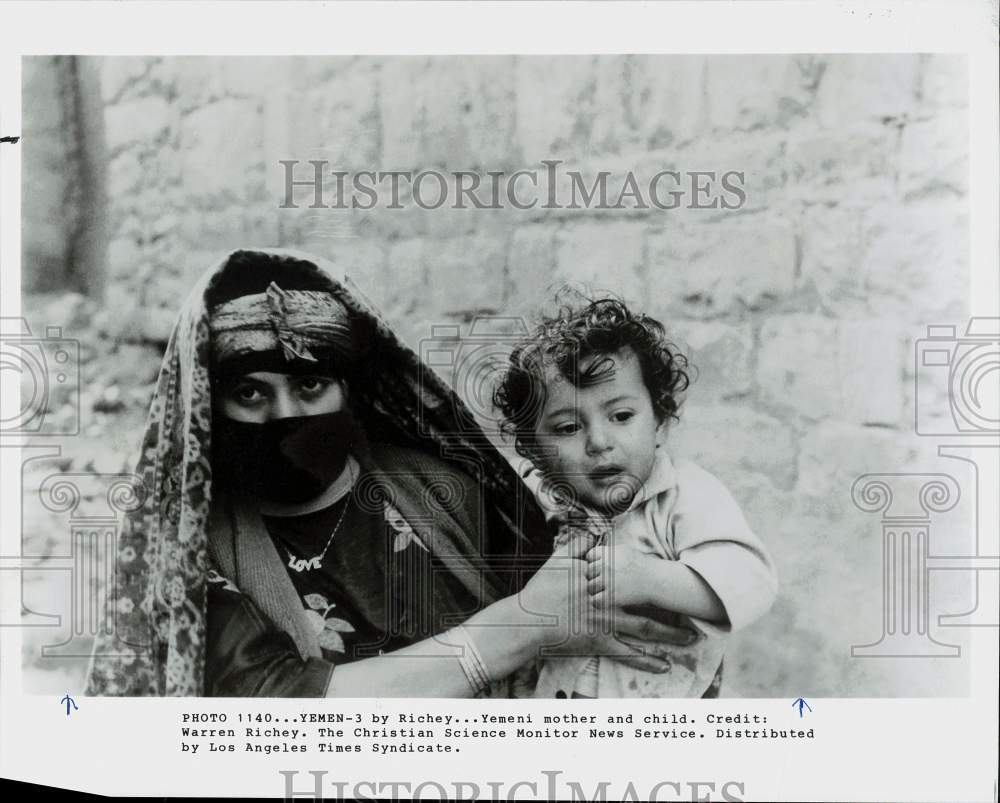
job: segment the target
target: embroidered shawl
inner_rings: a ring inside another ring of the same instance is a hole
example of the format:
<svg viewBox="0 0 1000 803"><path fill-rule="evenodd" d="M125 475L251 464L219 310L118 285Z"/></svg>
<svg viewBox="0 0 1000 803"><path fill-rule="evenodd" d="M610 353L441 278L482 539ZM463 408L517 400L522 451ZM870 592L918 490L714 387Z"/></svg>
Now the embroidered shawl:
<svg viewBox="0 0 1000 803"><path fill-rule="evenodd" d="M119 542L115 579L108 618L115 626L97 635L86 690L89 695L201 696L204 684L206 577L210 562L208 544L213 508L210 453L212 408L210 376L211 346L206 296L236 251L201 276L182 307L164 354L135 472L141 477L143 505L126 519ZM350 313L366 339L367 359L374 368L352 392L352 406L371 438L427 454L470 476L483 491L485 513L489 523L489 542L477 544L474 533L460 532L465 524L451 517L428 542L450 564L481 564L479 553L498 558L543 554L541 516L513 469L483 434L459 397L394 334L375 308L351 280L317 257L286 250L258 249L254 253L287 257L310 264ZM429 489L381 464L384 483L404 516L418 518ZM480 565L479 574L485 577L478 596L487 603L506 592L503 582Z"/></svg>

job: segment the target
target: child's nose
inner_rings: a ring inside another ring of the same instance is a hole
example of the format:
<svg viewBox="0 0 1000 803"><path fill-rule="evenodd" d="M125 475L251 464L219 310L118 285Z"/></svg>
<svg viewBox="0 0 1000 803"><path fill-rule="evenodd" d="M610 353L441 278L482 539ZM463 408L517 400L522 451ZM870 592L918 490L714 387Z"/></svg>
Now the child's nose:
<svg viewBox="0 0 1000 803"><path fill-rule="evenodd" d="M588 429L587 444L588 453L593 454L598 454L611 448L611 440L609 434L605 428L600 426L594 426Z"/></svg>

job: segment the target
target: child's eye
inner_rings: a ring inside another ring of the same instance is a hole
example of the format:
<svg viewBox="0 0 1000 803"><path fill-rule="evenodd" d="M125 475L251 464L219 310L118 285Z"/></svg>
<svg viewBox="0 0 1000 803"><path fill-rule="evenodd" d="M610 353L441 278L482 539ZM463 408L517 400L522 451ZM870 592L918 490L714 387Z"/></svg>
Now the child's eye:
<svg viewBox="0 0 1000 803"><path fill-rule="evenodd" d="M553 428L555 433L558 435L572 435L579 431L580 428L578 423L574 422L566 422L558 424Z"/></svg>
<svg viewBox="0 0 1000 803"><path fill-rule="evenodd" d="M628 410L621 410L613 413L611 417L612 421L616 423L624 423L633 418L635 414L634 411Z"/></svg>

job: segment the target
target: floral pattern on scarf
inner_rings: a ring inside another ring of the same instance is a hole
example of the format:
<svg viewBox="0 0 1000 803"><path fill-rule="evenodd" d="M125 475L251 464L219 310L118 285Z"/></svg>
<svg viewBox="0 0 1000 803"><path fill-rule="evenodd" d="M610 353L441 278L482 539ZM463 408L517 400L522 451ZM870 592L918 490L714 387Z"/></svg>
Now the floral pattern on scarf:
<svg viewBox="0 0 1000 803"><path fill-rule="evenodd" d="M233 253L201 277L182 308L164 354L136 468L146 491L143 505L126 519L119 542L115 582L109 601L114 631L97 635L86 690L87 695L201 696L204 692L206 588L210 568L206 539L212 500L211 452L210 336L206 292L227 265ZM363 424L383 439L449 459L479 482L498 518L492 552L511 552L525 540L517 524L518 476L482 434L464 403L394 334L378 312L349 279L315 257L290 251L262 250L256 253L285 257L313 264L355 319L371 328L372 357L380 368L357 394L364 414ZM399 529L400 538L415 538L415 534Z"/></svg>

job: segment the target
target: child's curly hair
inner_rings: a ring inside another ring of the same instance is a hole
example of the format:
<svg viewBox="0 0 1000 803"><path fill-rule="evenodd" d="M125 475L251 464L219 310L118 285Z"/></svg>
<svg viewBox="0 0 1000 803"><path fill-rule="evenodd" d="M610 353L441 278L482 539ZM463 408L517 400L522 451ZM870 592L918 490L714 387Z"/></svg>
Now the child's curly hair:
<svg viewBox="0 0 1000 803"><path fill-rule="evenodd" d="M581 296L581 304L562 304L553 317L544 316L532 336L517 345L509 356L509 362L494 390L493 403L503 416L502 432L513 437L519 455L530 457L535 427L544 402L546 367L553 366L560 375L578 387L586 387L602 380L614 369L613 361L607 356L625 348L631 348L638 360L644 383L650 394L654 411L659 421L678 420L680 396L690 383L688 358L667 340L664 325L645 314L633 314L622 301L610 296L591 300Z"/></svg>

